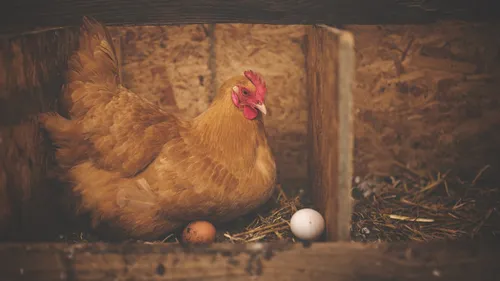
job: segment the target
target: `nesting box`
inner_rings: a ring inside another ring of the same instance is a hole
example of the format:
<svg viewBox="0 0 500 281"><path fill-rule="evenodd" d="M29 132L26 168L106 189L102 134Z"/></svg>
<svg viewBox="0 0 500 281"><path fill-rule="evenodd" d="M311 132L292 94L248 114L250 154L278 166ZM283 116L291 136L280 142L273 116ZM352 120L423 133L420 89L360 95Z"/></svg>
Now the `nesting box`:
<svg viewBox="0 0 500 281"><path fill-rule="evenodd" d="M102 280L106 278L155 279L245 278L259 276L264 280L288 279L315 280L354 280L391 278L400 280L439 277L443 280L473 279L475 274L456 274L464 264L477 271L499 274L494 264L496 248L490 245L409 244L366 246L348 242L353 232L366 232L364 225L353 227L352 177L358 174L382 174L389 179L395 166L419 181L424 173L400 158L414 158L430 167L439 167L442 163L435 160L445 154L456 155L454 135L471 135L470 128L482 134L498 122L495 106L496 96L484 90L484 102L475 108L469 103L456 101L463 110L445 116L481 115L479 108L488 110L482 119L469 119L455 132L443 132L442 127L434 126L423 136L415 133L415 129L440 122L444 118L426 119L428 112L444 110L434 106L465 82L470 91L484 88L495 71L494 60L496 43L472 51L456 42L463 34L446 35L429 30L434 27L361 26L331 27L337 23L372 24L387 23L387 11L392 11L391 23L430 23L439 17L438 10L457 19L471 19L463 11L475 11L476 19L494 18L494 13L477 2L471 4L439 2L430 7L425 3L386 1L358 1L335 5L327 1L265 1L224 3L157 1L117 3L113 1L47 1L41 6L12 6L0 11L2 42L0 65L0 233L8 241L33 239L46 241L59 230L48 226L61 211L45 208L64 197L65 188L59 186L47 169L53 164L51 144L33 117L39 112L59 111L58 99L68 58L75 49L81 17L88 14L108 25L119 49L125 85L160 106L175 106L193 116L203 112L223 79L247 68L253 68L264 74L270 88L269 101L271 113L266 122L279 170L278 180L285 186L304 189L311 194L312 206L323 214L326 224L325 241L340 243L290 244L280 242L239 245L226 244L194 249L162 244L111 245L106 243L69 245L59 244L0 244L0 260L10 260L0 265L0 275L15 280L27 278ZM416 191L409 190L405 180L394 179L387 184L399 193L388 196L416 211L416 218L406 214L402 205L384 207L384 199L367 203L376 207L355 216L374 215L374 225L417 233L415 240L429 241L422 232L431 224L446 239L462 231L444 227L443 221L418 217L421 213L457 218L455 210L468 206L461 214L476 212L472 235L494 212L495 208L477 211L474 198L454 200L442 173ZM467 34L476 44L488 36L480 33L495 34L495 28L474 27ZM422 198L442 184L447 194L427 206ZM474 168L493 156L482 157L474 150L477 160L465 166ZM46 237L28 236L44 228L55 230ZM467 60L485 54L476 64ZM423 147L432 147L434 153L422 153ZM415 201L409 200L407 194L416 194Z"/></svg>
<svg viewBox="0 0 500 281"><path fill-rule="evenodd" d="M228 48L224 42L215 56L201 47L212 39L200 25L192 25L182 29L163 29L156 27L158 35L152 29L131 27L125 28L109 27L121 60L124 85L162 107L176 107L193 117L204 111L214 93L222 81L248 68L257 69L266 79L270 93L266 103L273 113L264 120L269 133L269 141L275 155L279 174L278 181L285 187L292 185L285 182L298 178L303 181L301 188L311 193L313 206L323 214L326 222L326 239L331 241L349 239L351 209L350 191L352 172L353 135L352 88L354 73L354 41L349 32L326 26L295 27L301 46L281 57L301 57L305 65L294 65L292 61L281 67L296 68L298 72L287 78L268 74L281 69L268 64L268 69L258 60L245 58L245 49L239 56L231 57L240 47ZM17 69L15 62L4 67L15 69L15 73L5 73L6 87L5 94L8 99L21 86L40 95L38 108L29 113L11 112L6 118L16 117L24 122L39 112L57 111L57 95L45 97L45 89L37 90L45 83L58 90L63 82L60 76L65 70L64 63L74 49L78 31L70 28L27 35L12 39L11 44L4 52L4 57L14 56L14 61L25 60L27 65L35 70ZM58 194L49 188L46 194L30 196L29 192L19 197L18 204L28 206L30 200L51 202L47 193L54 194L51 200L58 200ZM57 38L52 44L67 47L56 55L42 52L30 54L40 41L44 44ZM248 28L244 26L222 26L215 29L220 41L224 40L227 32L239 32ZM50 157L50 146L37 144L32 153L44 161ZM21 167L13 166L8 176L9 180L17 179L16 169L24 169L27 178L31 177L29 161ZM49 173L41 176L23 188L37 190ZM242 59L241 68L231 68L231 63L224 62L228 59ZM288 138L288 130L295 130L302 135L298 138ZM29 85L24 79L33 70L36 78ZM207 61L215 60L214 56L220 58L215 70ZM262 50L260 56L264 57L276 54ZM53 59L58 66L52 64L44 65L46 59ZM273 32L273 27L261 27L263 32ZM11 181L5 185L14 190L16 185ZM157 46L143 46L151 39ZM157 53L148 59L144 52ZM294 159L289 150L302 157ZM298 102L293 100L303 95L304 99ZM19 144L13 140L9 149ZM199 92L206 92L207 96L197 96ZM246 37L249 46L253 37ZM165 59L159 63L150 59ZM41 130L34 135L43 137ZM21 103L13 105L12 106L23 108ZM306 77L298 77L297 73L303 73ZM147 40L137 39L140 35ZM15 161L23 158L19 155ZM14 212L7 206L8 212ZM27 146L36 145L29 142ZM275 32L282 32L274 28Z"/></svg>

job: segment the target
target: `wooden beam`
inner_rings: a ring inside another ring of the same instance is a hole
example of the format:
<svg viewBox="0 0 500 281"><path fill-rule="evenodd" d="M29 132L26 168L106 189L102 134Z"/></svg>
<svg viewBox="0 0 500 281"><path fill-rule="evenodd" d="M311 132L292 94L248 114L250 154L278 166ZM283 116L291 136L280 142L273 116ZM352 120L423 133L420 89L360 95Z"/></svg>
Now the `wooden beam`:
<svg viewBox="0 0 500 281"><path fill-rule="evenodd" d="M13 281L22 280L200 280L305 280L351 281L372 280L424 280L463 281L500 280L500 269L498 265L500 248L497 240L495 244L480 243L474 242L389 244L327 243L312 244L307 248L300 244L216 244L206 248L184 248L177 244L144 244L140 243L126 244L0 244L0 279Z"/></svg>
<svg viewBox="0 0 500 281"><path fill-rule="evenodd" d="M313 202L325 219L326 223L326 240L331 241L348 241L350 237L350 231L352 211L351 190L353 143L353 120L352 87L354 76L354 40L351 33L328 27L313 26L307 29L307 80L309 95L309 135L310 139L309 170Z"/></svg>
<svg viewBox="0 0 500 281"><path fill-rule="evenodd" d="M171 1L160 0L136 1L104 0L69 0L65 1L55 0L20 0L16 1L5 1L0 10L0 21L1 33L32 29L34 26L49 27L79 25L83 15L92 16L106 24L178 24L201 23L235 23L302 24L370 24L425 23L448 19L477 21L500 20L500 5L493 5L491 0L436 0L432 1L412 0L258 0L251 1L243 0L226 1L222 0L193 0Z"/></svg>

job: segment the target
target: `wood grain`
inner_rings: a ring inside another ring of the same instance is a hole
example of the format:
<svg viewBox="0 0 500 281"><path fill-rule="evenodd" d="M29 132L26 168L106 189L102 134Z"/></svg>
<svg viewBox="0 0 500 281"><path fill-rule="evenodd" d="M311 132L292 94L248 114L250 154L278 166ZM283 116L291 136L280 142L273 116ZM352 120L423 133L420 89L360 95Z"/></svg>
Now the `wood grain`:
<svg viewBox="0 0 500 281"><path fill-rule="evenodd" d="M173 1L154 0L144 1L93 0L89 1L80 0L64 1L55 0L35 1L21 0L6 2L0 11L0 24L2 33L30 29L37 27L78 25L84 15L93 16L107 24L178 24L201 23L259 23L282 24L348 24L425 23L448 19L479 21L496 20L500 19L500 5L493 6L490 0L471 1L467 0L441 0L427 1L409 0L405 1L391 0L340 0L336 1L322 0L277 0L269 1L263 0L247 1L243 0L235 1L212 0L208 1L195 0Z"/></svg>
<svg viewBox="0 0 500 281"><path fill-rule="evenodd" d="M356 65L355 61L354 36L350 32L338 30L330 27L325 27L328 31L336 33L338 37L338 60L337 64L338 70L338 82L337 86L339 97L337 105L338 107L339 135L337 148L339 157L338 160L338 170L339 168L337 195L336 200L339 205L337 230L339 240L350 241L350 234L351 220L353 209L351 195L353 172L354 167L353 162L355 133L354 126L353 85L355 81L355 69Z"/></svg>
<svg viewBox="0 0 500 281"><path fill-rule="evenodd" d="M109 28L116 39L121 37L123 53L123 65L125 86L166 110L172 109L179 110L187 117L193 117L204 111L210 105L208 96L212 89L212 72L209 67L210 55L210 39L207 33L208 25L186 25L184 26L139 26L113 27Z"/></svg>
<svg viewBox="0 0 500 281"><path fill-rule="evenodd" d="M355 175L362 179L369 175L387 177L407 173L407 169L425 174L430 171L443 173L450 169L449 178L457 177L471 181L487 163L492 167L480 177L484 182L495 181L500 170L500 132L496 129L500 124L500 96L498 92L500 80L495 78L500 69L499 53L500 45L500 24L485 23L473 24L465 22L441 22L436 24L422 25L346 26L345 28L355 35L357 65L354 92L356 115L355 135L356 139L355 164ZM404 168L394 162L403 163Z"/></svg>
<svg viewBox="0 0 500 281"><path fill-rule="evenodd" d="M350 194L352 171L353 138L352 85L354 69L354 58L353 39L350 33L327 27L314 26L308 29L307 50L307 69L309 96L309 134L310 138L309 149L309 172L313 203L324 216L326 223L326 237L327 241L344 240L349 240L350 221L352 213L351 198Z"/></svg>
<svg viewBox="0 0 500 281"><path fill-rule="evenodd" d="M58 109L58 100L66 69L67 58L77 46L78 34L73 28L10 39L0 38L0 239L7 239L16 241L40 239L48 239L57 235L57 225L60 221L56 214L61 214L57 207L59 200L59 187L56 181L49 177L52 166L53 152L52 145L46 134L42 131L36 118L37 114Z"/></svg>
<svg viewBox="0 0 500 281"><path fill-rule="evenodd" d="M440 242L430 243L373 244L367 245L355 243L319 243L306 247L300 244L216 244L208 247L192 248L184 248L178 244L77 244L73 245L59 244L0 244L0 280L198 280L313 280L344 281L367 280L432 280L436 279L444 281L497 280L500 276L500 268L497 267L499 247L498 241L491 243L470 241L447 243Z"/></svg>

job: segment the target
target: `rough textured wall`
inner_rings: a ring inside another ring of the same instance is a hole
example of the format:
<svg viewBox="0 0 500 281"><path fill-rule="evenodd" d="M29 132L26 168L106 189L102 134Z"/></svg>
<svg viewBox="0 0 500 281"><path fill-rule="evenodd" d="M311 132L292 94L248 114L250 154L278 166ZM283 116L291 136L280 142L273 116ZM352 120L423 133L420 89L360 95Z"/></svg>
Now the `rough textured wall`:
<svg viewBox="0 0 500 281"><path fill-rule="evenodd" d="M124 75L123 80L126 86L161 106L171 106L175 105L189 116L194 117L206 109L209 103L209 96L212 80L212 74L209 68L210 46L210 39L208 35L208 25L186 25L184 26L149 26L111 27L110 31L120 46L123 65L122 67Z"/></svg>
<svg viewBox="0 0 500 281"><path fill-rule="evenodd" d="M216 88L225 80L248 69L253 69L262 73L267 82L269 90L267 102L270 113L265 119L271 145L277 158L280 179L285 185L303 187L307 178L306 137L307 115L307 100L305 86L305 65L302 47L304 31L302 26L276 26L233 24L214 25L156 26L111 27L116 42L120 42L123 61L124 83L135 91L160 105L168 107L175 104L189 116L194 117L207 108Z"/></svg>
<svg viewBox="0 0 500 281"><path fill-rule="evenodd" d="M348 26L356 37L357 65L355 97L356 111L356 169L358 174L372 173L385 175L396 173L395 168L403 168L403 171L414 173L450 169L463 175L474 175L487 163L498 169L500 153L500 95L498 90L500 86L500 25L454 23L448 22L429 25L371 26Z"/></svg>

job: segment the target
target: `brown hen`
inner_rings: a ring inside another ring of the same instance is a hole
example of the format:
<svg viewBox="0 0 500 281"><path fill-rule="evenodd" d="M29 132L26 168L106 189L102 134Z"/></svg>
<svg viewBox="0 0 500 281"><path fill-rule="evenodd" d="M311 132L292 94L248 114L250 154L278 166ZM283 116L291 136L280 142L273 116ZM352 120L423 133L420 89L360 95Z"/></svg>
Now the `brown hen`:
<svg viewBox="0 0 500 281"><path fill-rule="evenodd" d="M57 147L56 158L65 172L63 177L71 184L74 194L80 197L79 213L90 213L95 227L101 222L108 222L122 230L130 238L154 239L174 230L193 220L209 220L215 222L225 222L250 212L269 199L274 190L276 174L275 161L267 142L262 116L266 111L264 100L267 91L265 83L257 73L248 71L223 83L210 107L199 116L191 120L184 120L170 112L165 111L123 87L120 82L117 56L110 36L105 27L92 19L85 18L81 29L80 46L69 62L68 82L63 91L63 98L69 113L69 119L55 113L44 114L39 118Z"/></svg>

